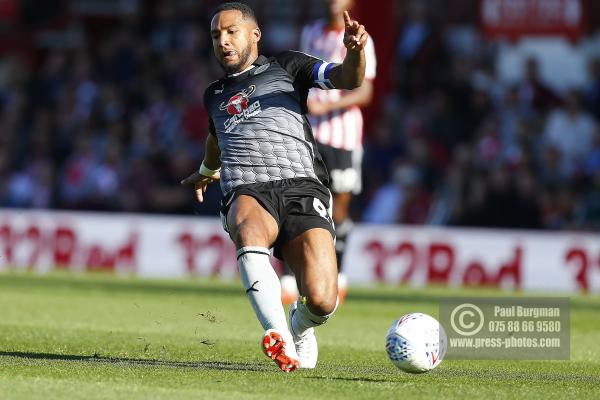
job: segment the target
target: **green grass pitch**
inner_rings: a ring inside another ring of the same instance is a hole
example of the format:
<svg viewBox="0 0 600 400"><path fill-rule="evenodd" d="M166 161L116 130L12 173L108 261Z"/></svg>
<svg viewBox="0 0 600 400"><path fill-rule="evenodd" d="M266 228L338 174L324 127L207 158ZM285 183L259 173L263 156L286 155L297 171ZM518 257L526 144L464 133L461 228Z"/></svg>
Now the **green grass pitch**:
<svg viewBox="0 0 600 400"><path fill-rule="evenodd" d="M260 399L487 399L600 399L600 297L578 296L572 298L572 336L570 361L482 361L446 360L435 370L427 374L413 375L399 371L387 359L383 343L386 330L394 319L407 312L418 311L437 316L439 296L500 293L476 291L472 292L435 288L422 290L400 287L386 287L352 290L347 301L327 325L318 329L320 359L317 369L284 374L261 353L258 344L262 331L238 282L225 283L211 280L175 281L148 281L92 275L73 276L58 274L43 276L10 273L0 275L0 399Z"/></svg>

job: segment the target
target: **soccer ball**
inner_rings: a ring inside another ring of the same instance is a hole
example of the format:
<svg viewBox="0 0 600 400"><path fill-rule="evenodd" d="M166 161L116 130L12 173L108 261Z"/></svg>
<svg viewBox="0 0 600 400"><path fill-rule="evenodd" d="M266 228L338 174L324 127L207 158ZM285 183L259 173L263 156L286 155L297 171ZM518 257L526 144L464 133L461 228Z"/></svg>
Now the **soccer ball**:
<svg viewBox="0 0 600 400"><path fill-rule="evenodd" d="M434 318L426 314L420 313L411 313L403 316L392 324L386 335L386 348L388 356L392 363L405 372L416 373L423 373L431 370L441 363L447 349L447 336L441 324Z"/></svg>

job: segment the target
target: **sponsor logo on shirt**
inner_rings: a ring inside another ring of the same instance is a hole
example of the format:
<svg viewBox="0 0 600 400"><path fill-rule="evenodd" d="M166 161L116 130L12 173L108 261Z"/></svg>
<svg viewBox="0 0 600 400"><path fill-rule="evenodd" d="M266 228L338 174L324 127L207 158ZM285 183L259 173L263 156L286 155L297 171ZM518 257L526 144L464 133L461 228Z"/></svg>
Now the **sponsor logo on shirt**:
<svg viewBox="0 0 600 400"><path fill-rule="evenodd" d="M225 132L228 133L239 123L261 112L260 100L257 100L252 103L248 102L250 97L256 90L256 85L252 85L247 88L235 94L226 102L222 102L218 108L222 111L226 111L231 117L224 122Z"/></svg>

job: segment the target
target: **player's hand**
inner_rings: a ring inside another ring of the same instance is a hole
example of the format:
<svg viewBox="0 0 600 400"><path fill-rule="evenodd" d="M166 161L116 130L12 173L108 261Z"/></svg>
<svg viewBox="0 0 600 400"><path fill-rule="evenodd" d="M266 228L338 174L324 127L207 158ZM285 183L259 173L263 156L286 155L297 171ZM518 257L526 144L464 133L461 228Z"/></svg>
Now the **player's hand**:
<svg viewBox="0 0 600 400"><path fill-rule="evenodd" d="M209 177L202 175L197 171L181 181L181 185L194 185L197 198L199 202L203 202L203 195L206 191L209 184L219 179L221 174L219 172L215 175L213 177Z"/></svg>
<svg viewBox="0 0 600 400"><path fill-rule="evenodd" d="M349 15L348 11L344 11L344 16L345 28L344 37L343 41L345 46L348 50L359 51L363 50L365 48L368 37L368 33L366 31L364 26L359 24L357 21L351 19Z"/></svg>
<svg viewBox="0 0 600 400"><path fill-rule="evenodd" d="M328 104L326 103L319 102L315 101L307 101L307 106L309 114L310 114L314 116L320 116L325 114L329 112L330 108Z"/></svg>

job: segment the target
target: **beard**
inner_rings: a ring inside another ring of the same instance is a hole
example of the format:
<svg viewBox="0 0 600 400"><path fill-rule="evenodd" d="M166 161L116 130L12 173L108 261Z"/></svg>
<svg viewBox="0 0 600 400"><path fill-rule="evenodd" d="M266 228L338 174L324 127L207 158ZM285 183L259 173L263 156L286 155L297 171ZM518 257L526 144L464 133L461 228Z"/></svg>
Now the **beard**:
<svg viewBox="0 0 600 400"><path fill-rule="evenodd" d="M238 63L231 65L228 66L222 65L222 67L227 74L231 74L235 73L240 72L242 67L246 64L249 59L251 55L251 48L249 45L240 52L239 59Z"/></svg>

